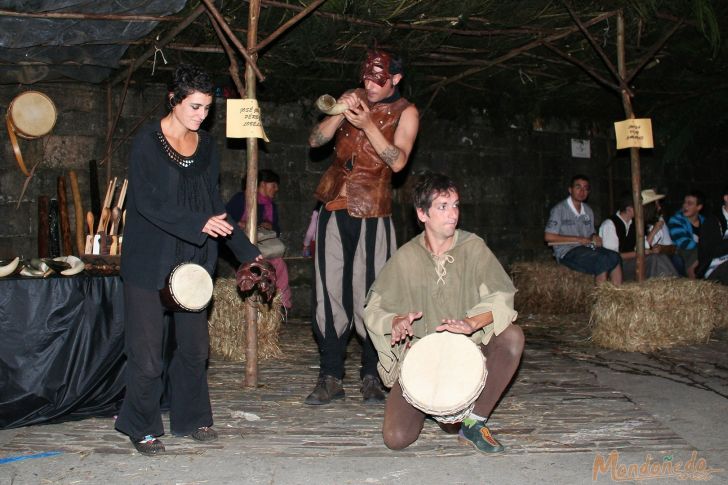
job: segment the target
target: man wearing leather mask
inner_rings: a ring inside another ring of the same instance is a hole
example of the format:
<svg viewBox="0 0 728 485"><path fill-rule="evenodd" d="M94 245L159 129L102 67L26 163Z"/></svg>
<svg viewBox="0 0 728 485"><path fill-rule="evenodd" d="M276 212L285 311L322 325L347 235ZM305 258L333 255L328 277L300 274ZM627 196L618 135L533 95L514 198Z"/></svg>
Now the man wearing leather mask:
<svg viewBox="0 0 728 485"><path fill-rule="evenodd" d="M363 87L345 92L337 101L349 107L341 114L327 116L315 126L309 138L310 147L319 147L334 139L334 160L322 177L314 196L323 203L318 222L315 253L316 293L316 312L313 325L320 351L320 369L318 381L313 391L305 400L306 404L316 405L325 404L345 396L342 383L346 350L351 332L354 328L362 343L361 392L366 403L381 403L386 399L377 372L377 354L366 332L363 321L364 302L368 291L379 271L397 248L392 220L392 173L401 171L407 164L419 127L418 111L415 106L401 96L398 87L403 77L402 62L389 52L379 49L369 50L361 70Z"/></svg>

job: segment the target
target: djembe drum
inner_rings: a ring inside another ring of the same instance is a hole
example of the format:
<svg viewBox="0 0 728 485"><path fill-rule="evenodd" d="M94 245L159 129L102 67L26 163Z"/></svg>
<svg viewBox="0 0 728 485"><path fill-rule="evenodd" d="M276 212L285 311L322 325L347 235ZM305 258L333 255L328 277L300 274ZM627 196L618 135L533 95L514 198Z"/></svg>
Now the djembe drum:
<svg viewBox="0 0 728 485"><path fill-rule="evenodd" d="M29 173L26 167L17 141L16 135L22 138L31 140L46 135L51 131L55 124L57 116L56 107L50 98L44 94L36 91L26 91L15 97L8 106L6 120L9 137L20 169L27 177Z"/></svg>
<svg viewBox="0 0 728 485"><path fill-rule="evenodd" d="M404 398L415 407L443 423L460 423L473 409L474 403L484 388L487 375L486 360L478 346L466 336L447 332L429 334L415 343L406 355L400 370L399 381L402 388Z"/></svg>
<svg viewBox="0 0 728 485"><path fill-rule="evenodd" d="M211 276L202 266L192 263L181 263L172 269L167 278L165 287L160 290L160 298L164 306L171 311L177 311L200 312L208 306L213 294L213 282Z"/></svg>

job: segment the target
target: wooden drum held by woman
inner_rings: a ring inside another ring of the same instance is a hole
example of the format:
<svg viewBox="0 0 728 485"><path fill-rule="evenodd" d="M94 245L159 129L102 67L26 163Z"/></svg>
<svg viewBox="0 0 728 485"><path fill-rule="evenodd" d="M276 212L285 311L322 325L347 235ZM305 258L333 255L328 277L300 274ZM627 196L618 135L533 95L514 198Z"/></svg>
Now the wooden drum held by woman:
<svg viewBox="0 0 728 485"><path fill-rule="evenodd" d="M415 343L406 355L400 370L399 381L405 398L410 404L431 416L437 421L445 423L456 423L462 421L472 409L475 401L484 389L487 374L485 358L478 346L466 336L447 332L429 334Z"/></svg>
<svg viewBox="0 0 728 485"><path fill-rule="evenodd" d="M200 312L208 306L213 294L213 282L211 276L202 266L192 263L181 263L172 270L167 278L166 285L160 292L160 297L163 304L168 310L177 311Z"/></svg>

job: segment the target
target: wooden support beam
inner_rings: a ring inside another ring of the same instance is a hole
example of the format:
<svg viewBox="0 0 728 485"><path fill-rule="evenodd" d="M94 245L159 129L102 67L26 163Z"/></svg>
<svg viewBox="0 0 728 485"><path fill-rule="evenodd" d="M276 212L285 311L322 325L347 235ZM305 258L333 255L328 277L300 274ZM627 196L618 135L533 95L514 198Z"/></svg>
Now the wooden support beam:
<svg viewBox="0 0 728 485"><path fill-rule="evenodd" d="M644 231L644 222L643 209L641 199L641 172L639 148L630 147L631 177L631 181L634 215L633 223L635 228L636 240L636 263L635 278L637 282L642 282L645 276ZM617 39L618 73L623 81L627 75L626 69L625 34L624 16L621 9L617 16ZM626 117L630 119L635 117L631 101L631 95L625 90L621 90L621 96Z"/></svg>
<svg viewBox="0 0 728 485"><path fill-rule="evenodd" d="M157 50L162 48L188 27L191 24L205 11L205 5L201 5L191 12L189 16L180 23L173 29L151 49L150 49L134 61L130 68L132 73L138 69L145 61L154 55ZM113 86L125 78L124 73L120 73L110 81L110 85Z"/></svg>
<svg viewBox="0 0 728 485"><path fill-rule="evenodd" d="M456 75L434 84L424 90L429 91L438 90L446 85L459 81L464 78L468 77L481 72L495 65L502 63L530 50L545 44L568 36L579 31L579 26L572 26L542 38L538 38L519 47L513 49L507 53L499 57L489 61L487 65L470 68ZM612 11L603 13L582 24L587 27L593 25L613 16L616 15L616 11Z"/></svg>
<svg viewBox="0 0 728 485"><path fill-rule="evenodd" d="M586 25L583 24L570 4L570 2L566 0L562 0L572 18L579 28L579 29L589 42L592 47L618 82L619 84L619 90L622 90L629 94L629 96L633 96L633 93L627 84L624 77L620 75L617 69L599 44L594 38L588 30Z"/></svg>
<svg viewBox="0 0 728 485"><path fill-rule="evenodd" d="M322 4L328 0L315 0L305 8L277 29L267 37L256 45L254 52L258 52L272 42L298 22L318 8Z"/></svg>
<svg viewBox="0 0 728 485"><path fill-rule="evenodd" d="M210 12L207 13L211 24L215 31L222 46L228 58L230 66L229 67L229 72L238 91L240 98L245 98L245 88L240 78L238 70L239 70L237 59L229 43L217 22Z"/></svg>
<svg viewBox="0 0 728 485"><path fill-rule="evenodd" d="M265 77L259 70L254 60L249 52L232 31L230 27L218 10L214 5L211 0L202 0L202 1L215 20L241 54L246 59L246 66L250 66L259 81L264 81ZM253 4L252 1L249 8L253 8ZM255 19L256 25L256 33L257 31L257 19ZM250 38L250 31L248 35Z"/></svg>
<svg viewBox="0 0 728 485"><path fill-rule="evenodd" d="M653 45L637 64L626 76L625 82L630 83L634 78L657 53L667 42L685 23L681 20L676 22L670 30L659 40Z"/></svg>
<svg viewBox="0 0 728 485"><path fill-rule="evenodd" d="M258 138L246 138L247 146L246 155L247 163L246 172L247 176L245 197L248 210L247 230L250 241L257 242L257 190L258 155ZM246 357L244 386L249 387L257 387L258 381L258 327L256 301L259 297L255 295L246 300L246 321L248 325L246 333ZM258 31L258 21L260 13L260 0L250 0L249 5L247 43L253 50L256 46ZM252 54L253 59L246 63L245 75L246 93L246 99L256 99L256 89L255 62L256 54Z"/></svg>
<svg viewBox="0 0 728 485"><path fill-rule="evenodd" d="M584 63L553 45L549 43L544 43L543 45L550 50L572 64L573 64L582 69L600 83L619 93L620 86L610 81L601 75L592 68Z"/></svg>
<svg viewBox="0 0 728 485"><path fill-rule="evenodd" d="M526 34L531 35L543 35L552 33L552 30L526 27L510 29L485 29L479 30L459 29L421 25L414 23L398 22L390 23L370 21L351 16L326 12L314 12L315 15L339 21L343 21L348 23L385 29L389 30L394 29L426 31L444 33L455 35L478 37L484 37L505 35L506 36L512 35L517 36ZM279 8L300 11L305 8L303 7L274 0L261 0L262 5Z"/></svg>
<svg viewBox="0 0 728 485"><path fill-rule="evenodd" d="M30 12L18 12L6 10L0 10L0 16L10 17L31 18L54 19L85 20L103 20L114 21L137 22L175 22L182 19L176 16L140 15L106 14L83 13L63 12L40 12L36 13Z"/></svg>

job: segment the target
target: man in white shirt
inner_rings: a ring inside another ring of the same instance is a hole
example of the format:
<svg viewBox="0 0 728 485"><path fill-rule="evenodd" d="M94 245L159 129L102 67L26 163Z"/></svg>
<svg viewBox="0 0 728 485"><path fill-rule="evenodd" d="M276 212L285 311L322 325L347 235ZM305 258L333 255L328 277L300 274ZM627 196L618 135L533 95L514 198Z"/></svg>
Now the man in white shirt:
<svg viewBox="0 0 728 485"><path fill-rule="evenodd" d="M636 264L636 230L633 223L634 215L633 199L631 193L625 192L619 198L619 210L602 223L599 230L599 234L602 239L604 248L619 252L622 262L622 271L625 280L635 280ZM645 256L645 276L648 278L656 276L678 276L677 272L667 256L659 253L659 248L655 249L646 243Z"/></svg>

